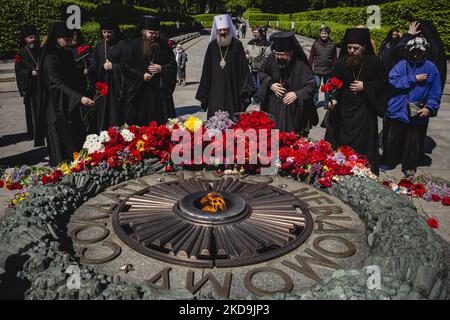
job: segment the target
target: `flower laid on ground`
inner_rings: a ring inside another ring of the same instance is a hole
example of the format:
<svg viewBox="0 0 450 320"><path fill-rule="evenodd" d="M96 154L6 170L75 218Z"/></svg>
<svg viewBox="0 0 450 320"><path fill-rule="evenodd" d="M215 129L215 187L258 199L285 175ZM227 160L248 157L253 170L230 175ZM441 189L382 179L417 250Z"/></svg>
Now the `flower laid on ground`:
<svg viewBox="0 0 450 320"><path fill-rule="evenodd" d="M52 170L44 168L23 165L19 167L9 168L3 171L2 175L0 177L0 187L5 188L9 190L22 190L25 186L30 187L34 187L38 185L42 175L47 174Z"/></svg>
<svg viewBox="0 0 450 320"><path fill-rule="evenodd" d="M19 193L15 194L13 198L9 201L8 206L8 207L15 208L19 203L23 201L29 196L29 191L28 193L27 189L22 189Z"/></svg>
<svg viewBox="0 0 450 320"><path fill-rule="evenodd" d="M191 132L195 132L202 128L203 124L203 122L199 118L192 116L190 116L184 123L184 127L185 127Z"/></svg>
<svg viewBox="0 0 450 320"><path fill-rule="evenodd" d="M439 228L439 223L437 219L435 218L430 218L426 220L427 224L432 228Z"/></svg>
<svg viewBox="0 0 450 320"><path fill-rule="evenodd" d="M266 148L262 148L260 141L251 141L246 137L245 144L241 145L240 137L236 135L230 141L234 146L226 145L226 134L223 133L224 151L233 146L234 152L234 159L225 159L223 163L219 161L215 154L211 154L212 160L202 154L198 160L193 158L176 165L186 168L194 165L200 165L204 168L211 168L229 174L259 173L264 166L261 159L268 158L272 160L270 141L271 130L276 128L275 122L266 113L258 111L241 114L237 122L233 123L225 113L216 113L215 118L203 124L199 118L190 116L186 121L170 119L166 125L159 125L155 122L151 122L148 126L136 126L112 127L97 134L92 134L87 136L82 150L74 153L72 162L63 163L56 167L52 171L40 176L38 180L43 184L57 182L65 175L97 167L107 170L120 170L148 158L156 158L164 165L163 172L170 172L175 170L171 157L173 147L182 143L189 143L189 147L194 146L194 139L188 142L171 142L172 129L185 127L193 135L198 130L206 131L206 125L213 130L219 130L223 131L229 129L233 132L250 129L267 129L269 141ZM350 148L345 146L333 150L328 142L322 140L314 141L301 137L294 133L279 132L279 153L275 161L275 165L279 170L279 175L290 175L308 183L313 183L324 188L332 186L333 182L339 181L339 176L354 175L373 178L367 159ZM256 150L259 156L256 164L250 162L251 150ZM244 163L236 161L237 148L244 154ZM216 141L202 141L203 150ZM414 189L416 194L423 194L423 188L419 185Z"/></svg>
<svg viewBox="0 0 450 320"><path fill-rule="evenodd" d="M422 199L429 202L440 202L444 205L450 205L449 201L450 193L450 187L446 182L441 179L433 177L429 175L418 175L418 176L398 179L393 177L386 178L381 181L383 185L398 193Z"/></svg>
<svg viewBox="0 0 450 320"><path fill-rule="evenodd" d="M185 129L184 123L185 122L179 119L181 118L174 118L172 119L168 119L167 123L166 125L169 130L172 131L179 129Z"/></svg>

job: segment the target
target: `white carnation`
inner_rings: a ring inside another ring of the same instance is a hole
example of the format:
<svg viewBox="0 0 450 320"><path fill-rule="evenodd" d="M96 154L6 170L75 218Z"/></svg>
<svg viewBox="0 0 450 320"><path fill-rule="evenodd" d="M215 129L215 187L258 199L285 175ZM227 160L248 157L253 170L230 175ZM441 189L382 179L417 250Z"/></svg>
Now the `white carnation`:
<svg viewBox="0 0 450 320"><path fill-rule="evenodd" d="M99 137L100 142L109 142L111 139L107 131L101 131Z"/></svg>
<svg viewBox="0 0 450 320"><path fill-rule="evenodd" d="M130 142L134 139L134 135L130 130L126 129L122 129L121 132L122 137L123 137L126 142Z"/></svg>
<svg viewBox="0 0 450 320"><path fill-rule="evenodd" d="M86 140L83 146L84 149L88 149L87 150L89 154L96 152L102 152L104 149L104 147L100 139L100 136L99 136L95 134L91 134L86 137Z"/></svg>

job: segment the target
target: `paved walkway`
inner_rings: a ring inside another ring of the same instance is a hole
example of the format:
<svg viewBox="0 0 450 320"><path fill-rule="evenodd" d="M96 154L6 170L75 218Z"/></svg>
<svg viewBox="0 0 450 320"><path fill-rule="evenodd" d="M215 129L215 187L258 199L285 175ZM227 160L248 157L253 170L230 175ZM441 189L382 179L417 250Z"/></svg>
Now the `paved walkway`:
<svg viewBox="0 0 450 320"><path fill-rule="evenodd" d="M24 110L21 98L18 93L14 78L14 64L10 63L0 63L0 165L12 166L24 164L35 165L48 165L48 159L45 148L33 148L33 141L27 140ZM419 172L427 172L450 181L450 136L448 132L448 125L450 121L450 80L448 80L438 117L431 120L428 132L427 144L429 156L432 161L429 166L419 168ZM209 40L209 36L202 36L187 42L183 45L188 55L187 72L187 85L183 87L177 86L174 95L175 104L180 112L185 107L199 107L199 102L194 98L200 79L204 56ZM434 216L439 219L441 226L436 232L450 242L450 209L439 204L420 201L420 204L428 214ZM3 202L11 197L12 193L0 188L0 217L5 207ZM308 37L296 36L308 54L313 41ZM318 127L311 130L311 137L317 139L323 138L325 129ZM401 176L400 169L389 171L389 175ZM325 113L323 109L319 109L320 120Z"/></svg>

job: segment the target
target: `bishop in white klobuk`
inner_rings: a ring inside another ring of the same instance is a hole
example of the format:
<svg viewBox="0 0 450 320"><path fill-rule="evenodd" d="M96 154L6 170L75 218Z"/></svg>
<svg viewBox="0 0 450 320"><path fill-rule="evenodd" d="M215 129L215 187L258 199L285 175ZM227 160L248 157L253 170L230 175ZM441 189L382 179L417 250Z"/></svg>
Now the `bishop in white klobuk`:
<svg viewBox="0 0 450 320"><path fill-rule="evenodd" d="M220 15L214 17L210 41L205 56L200 84L195 98L200 101L203 109L208 111L208 118L212 116L217 110L228 111L232 117L237 112L245 111L245 105L244 101L252 92L251 82L249 78L249 69L242 43L236 38L235 29L229 15Z"/></svg>

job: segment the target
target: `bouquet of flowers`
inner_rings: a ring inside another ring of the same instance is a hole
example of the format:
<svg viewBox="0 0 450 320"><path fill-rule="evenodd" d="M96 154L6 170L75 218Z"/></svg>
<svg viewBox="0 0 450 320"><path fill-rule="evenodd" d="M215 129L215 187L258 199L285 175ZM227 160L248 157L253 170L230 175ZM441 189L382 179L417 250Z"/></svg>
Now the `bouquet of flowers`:
<svg viewBox="0 0 450 320"><path fill-rule="evenodd" d="M339 79L335 77L332 77L328 82L322 86L320 90L325 93L329 95L330 99L336 99L336 97L338 90L342 88L343 84L343 82Z"/></svg>

